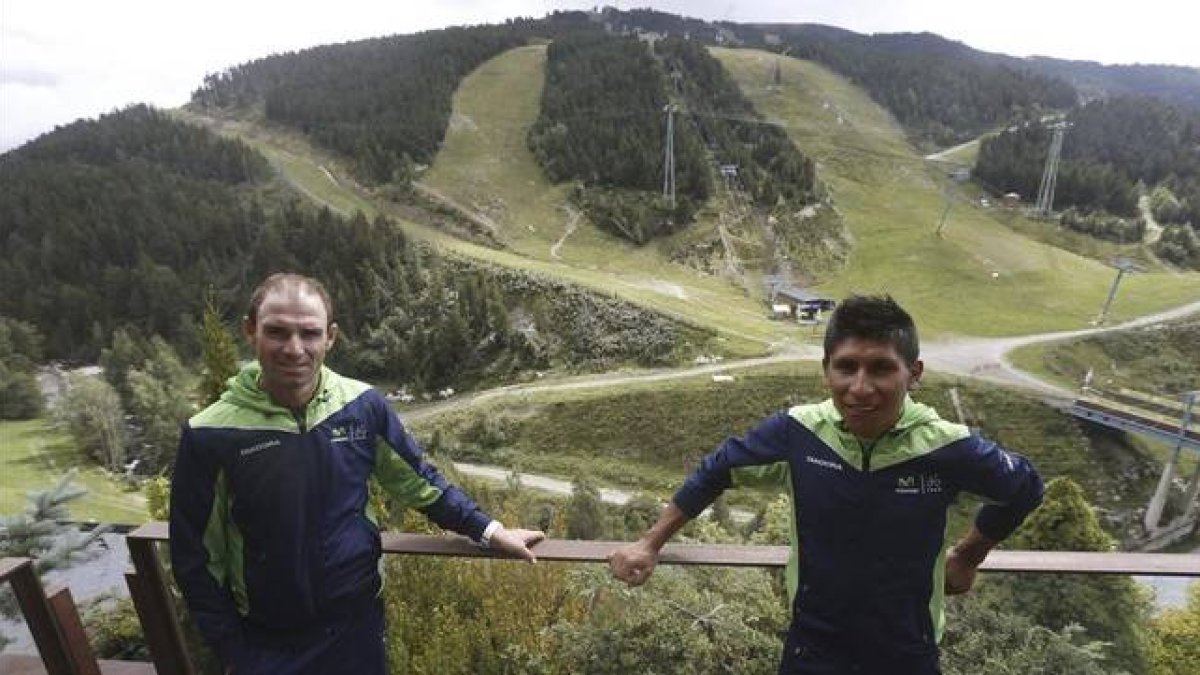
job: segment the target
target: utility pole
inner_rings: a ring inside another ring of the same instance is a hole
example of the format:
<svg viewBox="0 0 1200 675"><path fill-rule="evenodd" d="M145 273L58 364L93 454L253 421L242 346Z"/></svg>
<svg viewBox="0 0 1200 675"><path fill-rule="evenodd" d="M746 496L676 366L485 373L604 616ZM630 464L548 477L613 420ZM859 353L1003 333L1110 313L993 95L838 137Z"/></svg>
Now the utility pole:
<svg viewBox="0 0 1200 675"><path fill-rule="evenodd" d="M1125 274L1142 271L1140 267L1135 263L1125 258L1118 258L1113 262L1118 271L1101 312L1097 318L1093 323L1096 325L1102 325L1106 319L1112 303L1115 297L1119 284Z"/></svg>
<svg viewBox="0 0 1200 675"><path fill-rule="evenodd" d="M1183 440L1188 431L1192 417L1192 411L1200 391L1192 391L1184 394L1185 409L1180 422L1179 441L1173 450L1170 458L1165 466L1156 490L1148 506L1144 518L1144 525L1147 532L1153 534L1157 529L1178 464L1183 445ZM1184 510L1186 515L1193 509L1192 504L1200 490L1200 472L1193 476Z"/></svg>
<svg viewBox="0 0 1200 675"><path fill-rule="evenodd" d="M673 140L673 118L676 108L674 104L668 103L663 109L667 117L665 147L664 170L663 197L668 200L673 210L676 206L675 162Z"/></svg>
<svg viewBox="0 0 1200 675"><path fill-rule="evenodd" d="M1053 135L1046 163L1041 181L1035 212L1040 217L1049 217L1052 209L1059 162L1065 131L1070 125L1066 122L1059 122L1051 127Z"/></svg>

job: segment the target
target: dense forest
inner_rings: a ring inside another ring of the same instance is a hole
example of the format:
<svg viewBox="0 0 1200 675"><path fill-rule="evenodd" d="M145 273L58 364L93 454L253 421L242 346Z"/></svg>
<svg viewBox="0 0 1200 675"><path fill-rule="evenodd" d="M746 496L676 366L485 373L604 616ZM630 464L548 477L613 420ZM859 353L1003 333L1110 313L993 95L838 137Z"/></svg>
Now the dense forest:
<svg viewBox="0 0 1200 675"><path fill-rule="evenodd" d="M346 217L304 206L271 181L265 159L247 147L140 106L62 129L3 157L0 172L6 188L0 195L0 241L8 254L0 263L0 314L30 324L44 336L46 357L94 362L119 328L142 337L162 336L188 359L198 357L197 331L207 289L213 289L228 318L237 315L254 284L271 271L295 270L322 278L335 298L345 339L333 359L354 374L408 385L417 391L509 376L519 371L558 365L599 366L616 362L663 363L677 358L685 342L699 349L711 336L705 332L662 319L610 298L535 279L519 279L454 260L408 240L399 228L385 218ZM577 333L585 329L604 336L604 343Z"/></svg>
<svg viewBox="0 0 1200 675"><path fill-rule="evenodd" d="M540 117L530 131L529 145L552 181L577 180L576 200L596 225L639 244L687 225L696 209L710 196L718 166L729 169L724 181L758 207L792 213L817 200L816 171L812 160L797 150L783 130L762 120L731 78L700 42L672 38L647 42L598 32L561 38L549 47ZM673 210L658 194L664 178L667 106L671 106L677 202ZM797 224L784 223L778 228L784 233Z"/></svg>
<svg viewBox="0 0 1200 675"><path fill-rule="evenodd" d="M1130 241L1142 231L1136 226L1115 226L1112 219L1094 212L1133 219L1138 215L1139 186L1149 192L1153 216L1165 229L1155 251L1167 261L1190 267L1200 266L1200 159L1200 113L1180 108L1149 98L1123 97L1092 102L1069 113L1064 120L1069 124L1062 149L1054 205L1067 210L1062 217L1063 225L1116 241ZM1037 194L1052 134L1045 125L1029 121L983 141L975 173L993 192L1015 191L1024 196Z"/></svg>
<svg viewBox="0 0 1200 675"><path fill-rule="evenodd" d="M545 83L539 117L529 132L529 146L551 181L577 181L579 188L574 198L597 226L639 244L686 225L712 189L703 144L693 126L681 123L674 126L677 203L673 209L660 196L663 183L664 152L667 120L663 109L669 101L667 75L645 44L633 38L617 37L596 31L569 36L555 41L548 48Z"/></svg>

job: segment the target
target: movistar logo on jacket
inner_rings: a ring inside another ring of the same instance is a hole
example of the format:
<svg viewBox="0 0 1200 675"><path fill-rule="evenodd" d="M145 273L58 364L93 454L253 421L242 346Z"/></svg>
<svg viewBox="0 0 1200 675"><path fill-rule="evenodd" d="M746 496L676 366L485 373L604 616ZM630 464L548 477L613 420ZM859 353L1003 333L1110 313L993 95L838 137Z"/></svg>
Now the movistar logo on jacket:
<svg viewBox="0 0 1200 675"><path fill-rule="evenodd" d="M896 478L895 493L915 495L924 494L937 494L942 492L942 482L937 473L929 473L914 475L903 475Z"/></svg>

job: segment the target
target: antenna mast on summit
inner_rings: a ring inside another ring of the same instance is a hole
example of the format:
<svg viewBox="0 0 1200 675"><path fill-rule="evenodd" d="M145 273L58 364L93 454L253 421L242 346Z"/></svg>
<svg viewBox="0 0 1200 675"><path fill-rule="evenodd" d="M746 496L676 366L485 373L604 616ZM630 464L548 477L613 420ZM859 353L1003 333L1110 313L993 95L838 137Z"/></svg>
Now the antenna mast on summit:
<svg viewBox="0 0 1200 675"><path fill-rule="evenodd" d="M1066 122L1060 122L1051 126L1053 135L1039 190L1038 198L1034 212L1040 217L1049 217L1052 209L1059 162L1065 131L1070 125Z"/></svg>
<svg viewBox="0 0 1200 675"><path fill-rule="evenodd" d="M673 141L673 118L676 107L674 104L668 103L663 109L667 116L664 169L663 197L668 200L672 210L676 205L675 159Z"/></svg>

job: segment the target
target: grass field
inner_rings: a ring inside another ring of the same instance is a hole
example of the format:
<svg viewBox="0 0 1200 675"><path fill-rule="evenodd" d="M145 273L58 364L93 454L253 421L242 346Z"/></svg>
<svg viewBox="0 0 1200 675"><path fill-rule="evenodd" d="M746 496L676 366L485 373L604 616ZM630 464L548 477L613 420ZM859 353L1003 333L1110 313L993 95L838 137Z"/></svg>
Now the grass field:
<svg viewBox="0 0 1200 675"><path fill-rule="evenodd" d="M96 521L106 523L139 524L149 520L143 496L139 492L128 490L78 453L70 437L57 431L45 419L15 422L0 422L0 514L10 514L23 510L27 504L26 493L51 488L70 468L79 468L74 482L88 489L88 494L71 504L71 518L80 521Z"/></svg>
<svg viewBox="0 0 1200 675"><path fill-rule="evenodd" d="M976 335L1004 335L1083 327L1102 305L1115 271L1097 262L1020 236L996 216L997 210L959 207L952 212L941 238L933 235L945 203L942 178L908 145L899 126L862 91L828 70L806 61L783 59L783 89L768 89L765 73L777 57L759 51L718 49L714 52L762 114L781 122L800 149L814 156L856 242L847 270L821 289L836 296L855 289L889 291L912 308L920 324L931 332ZM1122 285L1118 321L1200 298L1200 274L1143 274L1128 286Z"/></svg>

